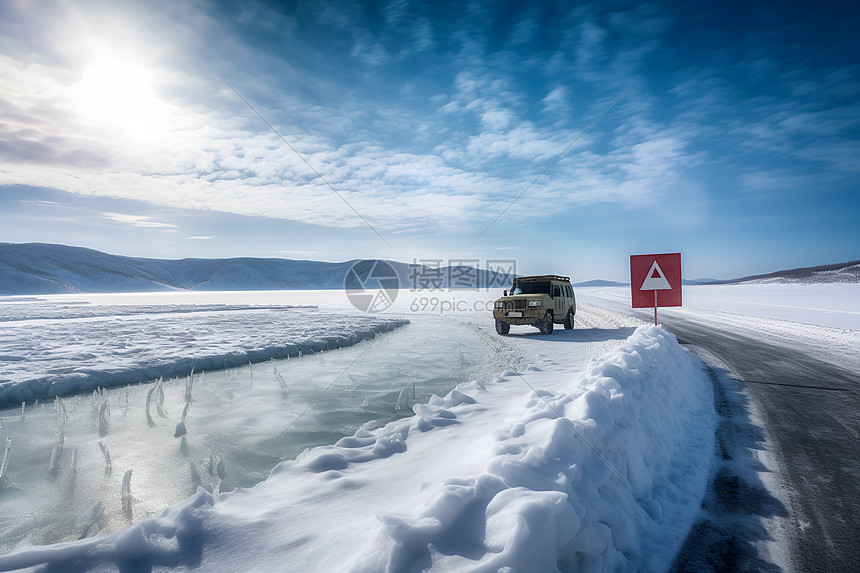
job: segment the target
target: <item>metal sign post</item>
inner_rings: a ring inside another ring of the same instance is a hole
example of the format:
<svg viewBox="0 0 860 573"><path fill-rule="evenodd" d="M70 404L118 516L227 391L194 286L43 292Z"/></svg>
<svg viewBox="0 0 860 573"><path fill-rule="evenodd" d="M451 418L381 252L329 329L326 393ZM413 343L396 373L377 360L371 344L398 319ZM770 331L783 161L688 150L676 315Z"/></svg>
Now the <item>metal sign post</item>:
<svg viewBox="0 0 860 573"><path fill-rule="evenodd" d="M657 289L655 289L654 292L654 325L656 326L658 325L657 316L657 309L658 305L657 300Z"/></svg>

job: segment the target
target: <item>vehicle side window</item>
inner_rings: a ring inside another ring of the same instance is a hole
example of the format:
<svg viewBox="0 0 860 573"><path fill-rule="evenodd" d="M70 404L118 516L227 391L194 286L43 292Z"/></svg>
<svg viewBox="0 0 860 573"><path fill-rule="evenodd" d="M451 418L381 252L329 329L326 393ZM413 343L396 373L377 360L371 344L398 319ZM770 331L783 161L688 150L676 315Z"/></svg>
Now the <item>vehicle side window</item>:
<svg viewBox="0 0 860 573"><path fill-rule="evenodd" d="M554 285L553 288L553 297L556 297L561 296L561 287L558 285Z"/></svg>
<svg viewBox="0 0 860 573"><path fill-rule="evenodd" d="M572 293L572 287L567 285L565 285L565 289L567 293L567 295L565 295L569 298L572 298L573 294Z"/></svg>

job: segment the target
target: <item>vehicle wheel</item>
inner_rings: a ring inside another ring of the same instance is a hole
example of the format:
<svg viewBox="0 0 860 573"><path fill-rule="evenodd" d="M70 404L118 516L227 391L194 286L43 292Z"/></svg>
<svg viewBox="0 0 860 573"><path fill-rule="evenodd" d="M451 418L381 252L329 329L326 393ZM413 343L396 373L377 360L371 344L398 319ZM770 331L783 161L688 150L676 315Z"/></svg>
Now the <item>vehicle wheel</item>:
<svg viewBox="0 0 860 573"><path fill-rule="evenodd" d="M553 317L551 312L547 311L543 319L539 324L538 327L542 335L543 334L548 335L552 334L553 330Z"/></svg>
<svg viewBox="0 0 860 573"><path fill-rule="evenodd" d="M510 330L510 325L507 323L499 319L495 319L495 324L496 332L501 335L507 335Z"/></svg>
<svg viewBox="0 0 860 573"><path fill-rule="evenodd" d="M574 314L573 312L569 310L566 318L563 324L565 329L569 330L574 328Z"/></svg>

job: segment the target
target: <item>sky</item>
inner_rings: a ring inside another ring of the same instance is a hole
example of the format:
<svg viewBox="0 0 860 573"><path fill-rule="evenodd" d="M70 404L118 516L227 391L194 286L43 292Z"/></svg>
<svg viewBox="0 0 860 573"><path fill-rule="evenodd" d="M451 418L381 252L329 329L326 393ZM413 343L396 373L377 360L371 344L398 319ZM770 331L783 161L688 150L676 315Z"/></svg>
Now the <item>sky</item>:
<svg viewBox="0 0 860 573"><path fill-rule="evenodd" d="M860 259L860 37L856 33L860 4L835 2L486 2L187 0L110 1L10 0L0 3L0 242L46 242L88 247L115 254L161 258L254 256L337 261L365 258L472 263L483 268L498 260L514 260L519 274L566 274L575 280L628 280L630 254L681 252L685 278L732 278L782 269Z"/></svg>

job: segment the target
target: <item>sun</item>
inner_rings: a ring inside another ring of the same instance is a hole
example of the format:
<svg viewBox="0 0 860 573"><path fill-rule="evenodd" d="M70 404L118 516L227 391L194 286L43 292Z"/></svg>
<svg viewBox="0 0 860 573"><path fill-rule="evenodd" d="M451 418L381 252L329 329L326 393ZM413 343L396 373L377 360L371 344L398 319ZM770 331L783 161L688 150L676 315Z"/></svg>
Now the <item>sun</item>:
<svg viewBox="0 0 860 573"><path fill-rule="evenodd" d="M85 122L100 127L115 136L134 140L155 138L166 133L168 126L168 105L153 93L153 73L145 66L129 58L124 58L102 51L84 70L80 80L70 87L70 96L82 118Z"/></svg>

